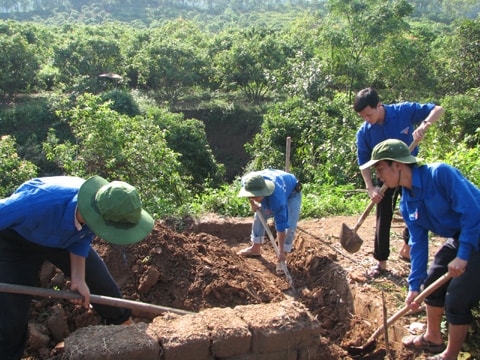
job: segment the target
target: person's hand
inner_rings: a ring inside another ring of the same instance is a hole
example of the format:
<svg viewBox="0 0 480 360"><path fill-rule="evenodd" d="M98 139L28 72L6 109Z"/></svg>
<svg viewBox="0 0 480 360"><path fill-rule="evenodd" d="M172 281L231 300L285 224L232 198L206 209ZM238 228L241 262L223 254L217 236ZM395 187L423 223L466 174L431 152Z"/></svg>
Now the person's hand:
<svg viewBox="0 0 480 360"><path fill-rule="evenodd" d="M408 305L411 311L413 312L417 311L420 307L421 304L417 304L414 300L419 294L419 292L417 291L409 291L408 293L405 301L406 305Z"/></svg>
<svg viewBox="0 0 480 360"><path fill-rule="evenodd" d="M377 204L383 199L383 195L378 187L373 187L373 188L366 190L368 191L368 195L371 201Z"/></svg>
<svg viewBox="0 0 480 360"><path fill-rule="evenodd" d="M250 198L249 200L251 207L251 208L254 213L258 210L261 209L261 204L256 201L252 198Z"/></svg>
<svg viewBox="0 0 480 360"><path fill-rule="evenodd" d="M413 133L413 138L417 143L424 139L425 136L427 131L431 124L430 122L424 121Z"/></svg>
<svg viewBox="0 0 480 360"><path fill-rule="evenodd" d="M90 306L90 291L85 281L81 281L75 282L77 281L72 280L71 285L70 287L72 291L76 291L81 295L83 296L83 300L81 299L77 299L71 300L73 304L82 305L88 309Z"/></svg>
<svg viewBox="0 0 480 360"><path fill-rule="evenodd" d="M448 271L453 278L461 276L465 271L467 266L468 261L456 257L455 259L451 261L448 265Z"/></svg>

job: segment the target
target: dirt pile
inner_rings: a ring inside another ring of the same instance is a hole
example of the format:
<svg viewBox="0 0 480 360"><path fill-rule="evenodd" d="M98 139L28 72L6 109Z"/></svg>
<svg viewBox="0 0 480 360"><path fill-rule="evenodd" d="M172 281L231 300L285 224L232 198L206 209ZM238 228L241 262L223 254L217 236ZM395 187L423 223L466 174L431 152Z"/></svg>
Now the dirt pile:
<svg viewBox="0 0 480 360"><path fill-rule="evenodd" d="M275 275L275 254L267 239L261 258L242 258L235 254L237 250L248 245L251 219L225 219L213 215L200 221L192 221L184 230L176 229L174 224L157 223L151 234L142 242L128 246L115 246L96 239L94 246L105 261L122 290L125 298L195 312L207 308L279 302L292 296L290 286L284 277ZM393 228L390 273L372 282L365 277L365 271L374 263L370 254L373 219L367 219L358 234L365 240L361 250L354 255L347 254L338 243L338 235L343 221L351 226L356 222L356 217L336 217L332 218L300 222L294 250L286 259L299 299L321 323L321 332L329 345L333 359L352 359L344 349L350 345L361 345L381 323L382 296L380 291L385 289L385 303L389 316L400 308L404 297L408 264L396 259L401 244L401 224ZM36 299L32 307L31 320L32 337L24 359L60 359L62 352L60 344L64 337L80 327L101 324L94 311L87 311L66 301L47 299ZM402 327L416 319L401 319L392 330L389 347L396 360L414 359L415 355L402 349L399 342L406 330ZM61 274L47 268L42 275L45 287L67 288ZM384 359L385 348L380 341L369 359ZM134 322L150 322L151 318L143 314L135 314ZM63 329L61 333L54 333L53 329Z"/></svg>

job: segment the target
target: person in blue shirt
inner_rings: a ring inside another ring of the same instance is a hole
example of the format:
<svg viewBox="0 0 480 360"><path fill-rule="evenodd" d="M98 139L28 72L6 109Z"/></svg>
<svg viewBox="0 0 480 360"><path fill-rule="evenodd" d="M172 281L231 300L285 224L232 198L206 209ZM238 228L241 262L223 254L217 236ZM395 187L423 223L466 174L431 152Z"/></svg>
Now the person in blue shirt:
<svg viewBox="0 0 480 360"><path fill-rule="evenodd" d="M429 126L436 122L445 111L442 107L431 103L423 104L408 102L386 105L381 103L379 96L376 90L372 88L365 88L357 93L354 100L354 109L365 121L358 130L356 136L358 165L361 166L369 160L374 146L384 140L391 138L401 140L408 144L421 142ZM376 227L374 239L374 258L379 262L369 270L369 276L376 277L383 273L387 267L387 261L390 254L390 231L397 194L395 189L387 189L383 195L380 193L381 181L376 188L373 182L369 167L360 171L369 197L376 205ZM408 243L408 227L403 230L404 245L400 251L400 257L406 260L410 259ZM416 146L412 152L415 156L419 150Z"/></svg>
<svg viewBox="0 0 480 360"><path fill-rule="evenodd" d="M271 169L263 170L249 173L242 178L242 187L238 196L248 198L252 209L255 213L252 228L251 237L252 245L238 252L241 256L261 256L261 247L265 234L265 230L262 223L255 212L260 208L265 219L269 218L273 216L277 234L278 248L279 250L277 266L277 274L282 272L280 263L285 260L285 254L292 251L293 243L301 208L301 185L297 179L293 174L281 170Z"/></svg>
<svg viewBox="0 0 480 360"><path fill-rule="evenodd" d="M71 290L76 291L83 296L83 300L73 300L74 303L89 307L91 293L120 298L122 294L103 261L90 244L96 235L114 244L130 244L139 241L148 235L153 228L154 222L151 216L143 209L138 193L134 187L121 181L109 182L99 176L94 176L86 180L77 177L61 176L30 179L24 183L10 196L0 200L0 282L37 287L39 271L44 261L49 261L63 271L71 280ZM4 360L16 360L22 357L28 335L28 319L31 296L6 293L0 293L0 357ZM93 305L94 309L110 324L127 324L131 322L131 310L103 305Z"/></svg>
<svg viewBox="0 0 480 360"><path fill-rule="evenodd" d="M420 306L413 301L420 291L422 285L426 287L447 272L452 276L452 280L426 298L427 328L423 335L405 337L402 341L405 347L420 349L440 354L427 359L434 360L453 360L457 358L473 319L471 310L477 306L480 299L480 286L476 286L480 273L480 254L479 250L480 230L480 190L461 174L458 169L444 163L420 164L421 159L410 154L406 143L395 139L389 139L377 145L373 150L371 160L364 164L362 168L374 166L378 178L390 188L401 187L400 211L410 231L411 272L408 278L409 290L405 301L415 311ZM427 272L429 248L429 231L447 239L436 254ZM448 324L448 342L445 348L441 331L442 316L445 311Z"/></svg>

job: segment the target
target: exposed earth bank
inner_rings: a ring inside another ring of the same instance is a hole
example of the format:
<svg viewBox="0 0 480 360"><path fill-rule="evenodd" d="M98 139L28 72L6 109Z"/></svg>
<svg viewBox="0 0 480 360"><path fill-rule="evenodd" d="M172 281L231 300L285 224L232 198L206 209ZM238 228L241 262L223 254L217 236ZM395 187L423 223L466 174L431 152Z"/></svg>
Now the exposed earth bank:
<svg viewBox="0 0 480 360"><path fill-rule="evenodd" d="M275 274L275 253L267 238L260 258L241 258L235 252L249 244L251 218L224 218L211 214L199 220L190 220L180 229L176 223L158 222L150 235L143 242L128 246L113 246L97 238L94 245L107 264L122 290L125 298L195 312L208 308L277 302L292 298L293 292L285 277ZM403 306L409 264L398 257L398 251L401 247L403 224L399 219L393 222L389 271L377 279L369 279L365 273L375 263L371 254L373 242L374 218L372 214L357 232L364 242L359 252L350 255L339 245L338 238L343 223L353 228L359 217L334 217L300 221L293 251L286 259L299 301L305 305L321 324L322 336L326 339L332 359L358 359L347 349L363 345L385 319L385 311L388 318ZM61 359L63 339L78 328L102 323L93 310L85 310L66 301L36 297L30 318L31 337L24 359ZM388 351L391 359L423 359L426 354L403 349L400 342L402 336L412 332L420 332L425 323L424 312L403 317L389 327L387 343L382 333L373 350L363 355L363 359L385 359ZM43 287L68 289L68 282L52 266L45 266L41 276ZM135 313L134 322L150 322L151 318L143 314ZM440 244L442 239L434 239L434 244Z"/></svg>

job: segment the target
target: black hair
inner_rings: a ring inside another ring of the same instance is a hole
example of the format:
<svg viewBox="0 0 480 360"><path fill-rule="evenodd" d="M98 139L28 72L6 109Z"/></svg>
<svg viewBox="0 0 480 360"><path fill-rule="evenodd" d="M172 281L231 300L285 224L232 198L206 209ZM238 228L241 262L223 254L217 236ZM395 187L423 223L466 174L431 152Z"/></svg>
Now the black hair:
<svg viewBox="0 0 480 360"><path fill-rule="evenodd" d="M377 92L374 88L366 88L361 90L356 94L353 107L356 112L359 112L363 110L368 106L373 107L371 108L376 108L378 104L380 101L379 96Z"/></svg>

